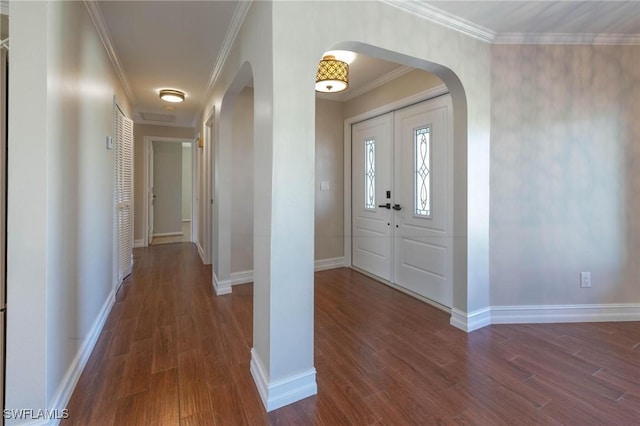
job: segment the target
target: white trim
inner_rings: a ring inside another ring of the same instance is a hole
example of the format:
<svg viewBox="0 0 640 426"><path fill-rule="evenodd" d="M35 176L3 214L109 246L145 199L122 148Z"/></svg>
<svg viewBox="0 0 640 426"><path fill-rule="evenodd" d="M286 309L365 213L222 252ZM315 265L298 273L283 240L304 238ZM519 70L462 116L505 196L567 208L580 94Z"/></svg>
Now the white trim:
<svg viewBox="0 0 640 426"><path fill-rule="evenodd" d="M135 240L134 241L134 248L139 248L146 247L145 241L142 239L137 239Z"/></svg>
<svg viewBox="0 0 640 426"><path fill-rule="evenodd" d="M119 59L113 44L108 27L106 24L97 0L84 0L85 5L92 20L105 49L107 54L122 85L126 95L131 105L136 105L136 99L132 90L128 79Z"/></svg>
<svg viewBox="0 0 640 426"><path fill-rule="evenodd" d="M142 171L143 185L142 220L142 233L144 245L142 247L148 246L149 235L149 193L149 148L151 143L155 141L161 142L190 143L192 144L192 150L198 147L194 147L194 141L190 138L160 137L161 136L143 136L143 152ZM192 200L195 200L195 190L193 186L193 163L192 165ZM155 234L154 232L153 236L170 236L166 234ZM193 235L193 229L192 232L192 240L194 240Z"/></svg>
<svg viewBox="0 0 640 426"><path fill-rule="evenodd" d="M165 237L178 236L182 236L185 234L182 232L168 232L164 233L154 233L153 235L154 239L156 237Z"/></svg>
<svg viewBox="0 0 640 426"><path fill-rule="evenodd" d="M499 33L433 6L423 2L400 0L380 0L385 4L415 15L481 41L493 44L533 44L546 45L550 44L573 45L640 45L640 34L603 34L581 33L577 34L569 33Z"/></svg>
<svg viewBox="0 0 640 426"><path fill-rule="evenodd" d="M449 93L447 86L443 84L399 100L344 120L344 137L343 144L344 150L343 154L344 162L344 180L344 204L344 262L342 266L347 267L351 267L352 257L352 205L352 189L351 185L352 161L352 125L358 122L365 120L384 114Z"/></svg>
<svg viewBox="0 0 640 426"><path fill-rule="evenodd" d="M226 295L232 293L232 279L219 281L217 276L215 272L213 272L213 281L212 279L213 286L216 296Z"/></svg>
<svg viewBox="0 0 640 426"><path fill-rule="evenodd" d="M322 259L314 261L314 268L315 272L345 267L345 257L337 257L335 258ZM253 270L247 270L230 273L230 280L231 286L252 283L254 279ZM214 273L214 280L217 280L217 278Z"/></svg>
<svg viewBox="0 0 640 426"><path fill-rule="evenodd" d="M516 44L520 45L524 44L561 45L613 45L617 46L630 45L640 45L640 34L592 34L586 33L578 34L556 33L535 33L531 34L519 33L502 33L496 35L492 43L495 44Z"/></svg>
<svg viewBox="0 0 640 426"><path fill-rule="evenodd" d="M250 370L255 382L261 398L267 412L269 412L303 399L317 394L316 371L314 368L273 381L269 381L264 365L261 361L256 351L252 347L251 352L251 357Z"/></svg>
<svg viewBox="0 0 640 426"><path fill-rule="evenodd" d="M350 117L345 120L345 126L348 122L349 127L353 124L362 121L384 114L404 108L418 103L423 102L448 93L450 92L445 84L442 84L423 91L382 106L358 115L356 116Z"/></svg>
<svg viewBox="0 0 640 426"><path fill-rule="evenodd" d="M345 260L344 256L342 257L331 258L325 259L315 260L314 265L314 269L316 272L344 267L345 265Z"/></svg>
<svg viewBox="0 0 640 426"><path fill-rule="evenodd" d="M315 95L320 99L344 102L349 101L367 92L382 86L416 69L415 68L404 66L400 66L392 71L356 89L338 93L323 93L319 92Z"/></svg>
<svg viewBox="0 0 640 426"><path fill-rule="evenodd" d="M204 252L200 244L196 239L194 242L198 250L198 253L200 257L203 264L206 264L204 254ZM214 274L215 276L215 273Z"/></svg>
<svg viewBox="0 0 640 426"><path fill-rule="evenodd" d="M204 176L204 187L200 188L204 195L204 200L200 198L200 203L204 203L204 212L205 216L201 223L205 229L203 233L204 239L203 243L204 245L205 264L214 264L213 256L214 240L214 209L213 202L215 194L215 145L218 143L215 132L215 106L213 106L205 122L204 135L204 145L202 149L202 154L204 157L204 170L200 168L200 174Z"/></svg>
<svg viewBox="0 0 640 426"><path fill-rule="evenodd" d="M352 91L345 92L341 100L344 101L348 101L353 99L369 91L373 90L386 84L398 78L407 74L416 68L405 66L401 66L390 72L373 81L368 83L361 87Z"/></svg>
<svg viewBox="0 0 640 426"><path fill-rule="evenodd" d="M200 168L198 163L199 155L198 150L199 150L197 142L201 136L199 132L192 142L191 159L192 178L191 187L192 191L191 208L191 242L197 242L199 235L199 224L202 222L199 214L199 175Z"/></svg>
<svg viewBox="0 0 640 426"><path fill-rule="evenodd" d="M248 270L244 271L235 272L230 274L231 282L231 286L245 284L253 282L253 270Z"/></svg>
<svg viewBox="0 0 640 426"><path fill-rule="evenodd" d="M220 75L224 65L246 16L253 0L243 0L238 2L229 26L212 72L202 98L201 107L200 109L204 110L207 102ZM194 127L198 128L198 118L197 116L193 123Z"/></svg>
<svg viewBox="0 0 640 426"><path fill-rule="evenodd" d="M405 0L380 0L384 3L396 8L415 15L441 25L445 27L464 34L476 39L491 43L497 34L493 31L440 9L423 2L408 2Z"/></svg>
<svg viewBox="0 0 640 426"><path fill-rule="evenodd" d="M529 305L507 306L495 306L479 310L468 314L454 308L451 312L451 325L468 333L491 324L519 324L593 322L611 322L640 321L640 304L586 304L584 305Z"/></svg>
<svg viewBox="0 0 640 426"><path fill-rule="evenodd" d="M491 308L484 308L470 313L466 313L452 307L450 323L453 326L466 332L470 332L482 328L491 324Z"/></svg>
<svg viewBox="0 0 640 426"><path fill-rule="evenodd" d="M92 326L80 347L76 355L51 400L50 410L62 410L66 408L74 389L99 337L103 327L115 302L115 289L112 289ZM59 419L43 423L39 422L34 424L47 424L56 425L59 423Z"/></svg>
<svg viewBox="0 0 640 426"><path fill-rule="evenodd" d="M491 306L491 324L542 323L592 322L629 321L640 321L640 304L596 304L574 305L532 305L510 306Z"/></svg>

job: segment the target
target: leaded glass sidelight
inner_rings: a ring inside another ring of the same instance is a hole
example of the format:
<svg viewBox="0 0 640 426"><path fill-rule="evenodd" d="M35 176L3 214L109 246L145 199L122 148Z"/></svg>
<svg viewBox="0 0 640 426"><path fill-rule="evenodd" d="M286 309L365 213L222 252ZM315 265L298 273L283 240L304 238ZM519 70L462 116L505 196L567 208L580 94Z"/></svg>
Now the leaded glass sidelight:
<svg viewBox="0 0 640 426"><path fill-rule="evenodd" d="M365 174L365 209L370 210L375 209L375 139L366 139L364 144L365 150L365 168L364 166Z"/></svg>
<svg viewBox="0 0 640 426"><path fill-rule="evenodd" d="M431 217L431 193L430 174L431 160L430 131L429 127L424 127L415 130L414 137L415 176L414 195L414 201L415 207L414 211L416 216Z"/></svg>

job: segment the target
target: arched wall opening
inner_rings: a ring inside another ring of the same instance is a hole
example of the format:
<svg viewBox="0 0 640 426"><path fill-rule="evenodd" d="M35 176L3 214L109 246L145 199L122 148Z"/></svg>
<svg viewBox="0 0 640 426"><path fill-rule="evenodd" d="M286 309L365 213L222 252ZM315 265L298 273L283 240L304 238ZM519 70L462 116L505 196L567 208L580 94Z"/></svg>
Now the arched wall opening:
<svg viewBox="0 0 640 426"><path fill-rule="evenodd" d="M232 263L234 228L237 229L243 219L252 221L249 229L253 230L253 190L252 179L246 180L248 174L252 177L253 160L242 162L234 161L234 141L240 138L238 125L236 103L253 84L253 72L251 66L248 62L244 62L232 83L224 95L220 106L219 129L214 149L214 187L213 248L214 258L213 285L217 295L231 293L232 277ZM234 191L234 183L238 185L238 179L233 178L244 171L248 172L242 178L243 192ZM251 244L250 264L252 269L253 258L252 247L252 234L250 243L242 240L242 247L235 249L245 251L250 250L246 245ZM244 107L250 107L250 111L246 111L253 121L253 97L251 92L251 103L242 102ZM237 216L234 212L234 205L240 205L241 214ZM253 143L253 122L251 124L248 135ZM235 126L233 116L236 115ZM252 148L250 154L254 156Z"/></svg>
<svg viewBox="0 0 640 426"><path fill-rule="evenodd" d="M223 141L229 141L231 104L253 75L254 84L254 239L254 318L251 372L268 411L316 393L315 370L313 363L313 326L314 188L317 184L314 168L316 138L313 76L321 55L328 47L347 49L432 72L443 80L451 92L454 112L455 215L454 238L455 273L452 316L460 319L456 326L468 330L484 325L477 318L488 306L489 143L490 117L490 50L487 45L439 25L425 25L424 19L380 2L253 2L214 89L219 146L214 208L219 224L230 224L229 186L224 186L222 176L230 176L229 147ZM220 257L218 291L230 286L229 259L229 230L219 225L217 248Z"/></svg>
<svg viewBox="0 0 640 426"><path fill-rule="evenodd" d="M347 42L336 43L329 50L346 50L421 70L434 74L444 82L452 99L453 109L453 215L453 238L452 242L453 256L452 325L471 331L464 320L461 324L459 314L467 312L469 290L467 278L468 266L467 252L468 198L467 182L468 174L467 98L464 87L456 74L447 67L422 59L409 56L360 42ZM347 205L351 200L351 189L347 174L351 169L351 125L355 120L350 120L347 116L344 127L345 155L345 253L348 263L351 250L351 210ZM420 98L420 93L411 98L411 103L427 99L428 95L423 99ZM375 111L376 115L385 112L383 108Z"/></svg>

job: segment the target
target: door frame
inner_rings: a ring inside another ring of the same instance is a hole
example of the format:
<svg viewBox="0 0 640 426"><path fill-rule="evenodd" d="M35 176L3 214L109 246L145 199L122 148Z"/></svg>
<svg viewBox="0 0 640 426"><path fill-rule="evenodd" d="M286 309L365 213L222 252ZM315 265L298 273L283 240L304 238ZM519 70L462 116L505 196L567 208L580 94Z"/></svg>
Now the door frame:
<svg viewBox="0 0 640 426"><path fill-rule="evenodd" d="M446 85L442 84L437 86L371 110L353 117L348 118L344 120L344 218L344 267L352 267L352 193L352 125L358 122L366 120L440 96L450 92Z"/></svg>
<svg viewBox="0 0 640 426"><path fill-rule="evenodd" d="M149 225L149 196L148 192L149 180L149 164L150 144L155 141L162 142L191 143L192 153L191 159L192 163L192 182L194 181L196 171L194 165L193 151L197 149L196 140L189 138L181 138L150 136L143 136L143 159L142 170L143 188L142 199L143 197L142 209L143 245L138 247L147 247L149 235L148 229ZM193 229L193 210L191 227L192 225L191 242L194 238ZM193 184L191 188L192 196L192 202L194 199L194 193L195 189Z"/></svg>

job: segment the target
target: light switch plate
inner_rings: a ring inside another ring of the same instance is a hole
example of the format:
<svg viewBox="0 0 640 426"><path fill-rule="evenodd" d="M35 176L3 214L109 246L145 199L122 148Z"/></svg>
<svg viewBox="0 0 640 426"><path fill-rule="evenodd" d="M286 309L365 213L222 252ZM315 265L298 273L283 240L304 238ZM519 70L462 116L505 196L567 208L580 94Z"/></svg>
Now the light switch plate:
<svg viewBox="0 0 640 426"><path fill-rule="evenodd" d="M329 181L321 181L320 186L320 190L322 191L326 191L330 190L330 185Z"/></svg>
<svg viewBox="0 0 640 426"><path fill-rule="evenodd" d="M113 149L113 137L109 136L107 136L106 139L106 148L109 150Z"/></svg>

